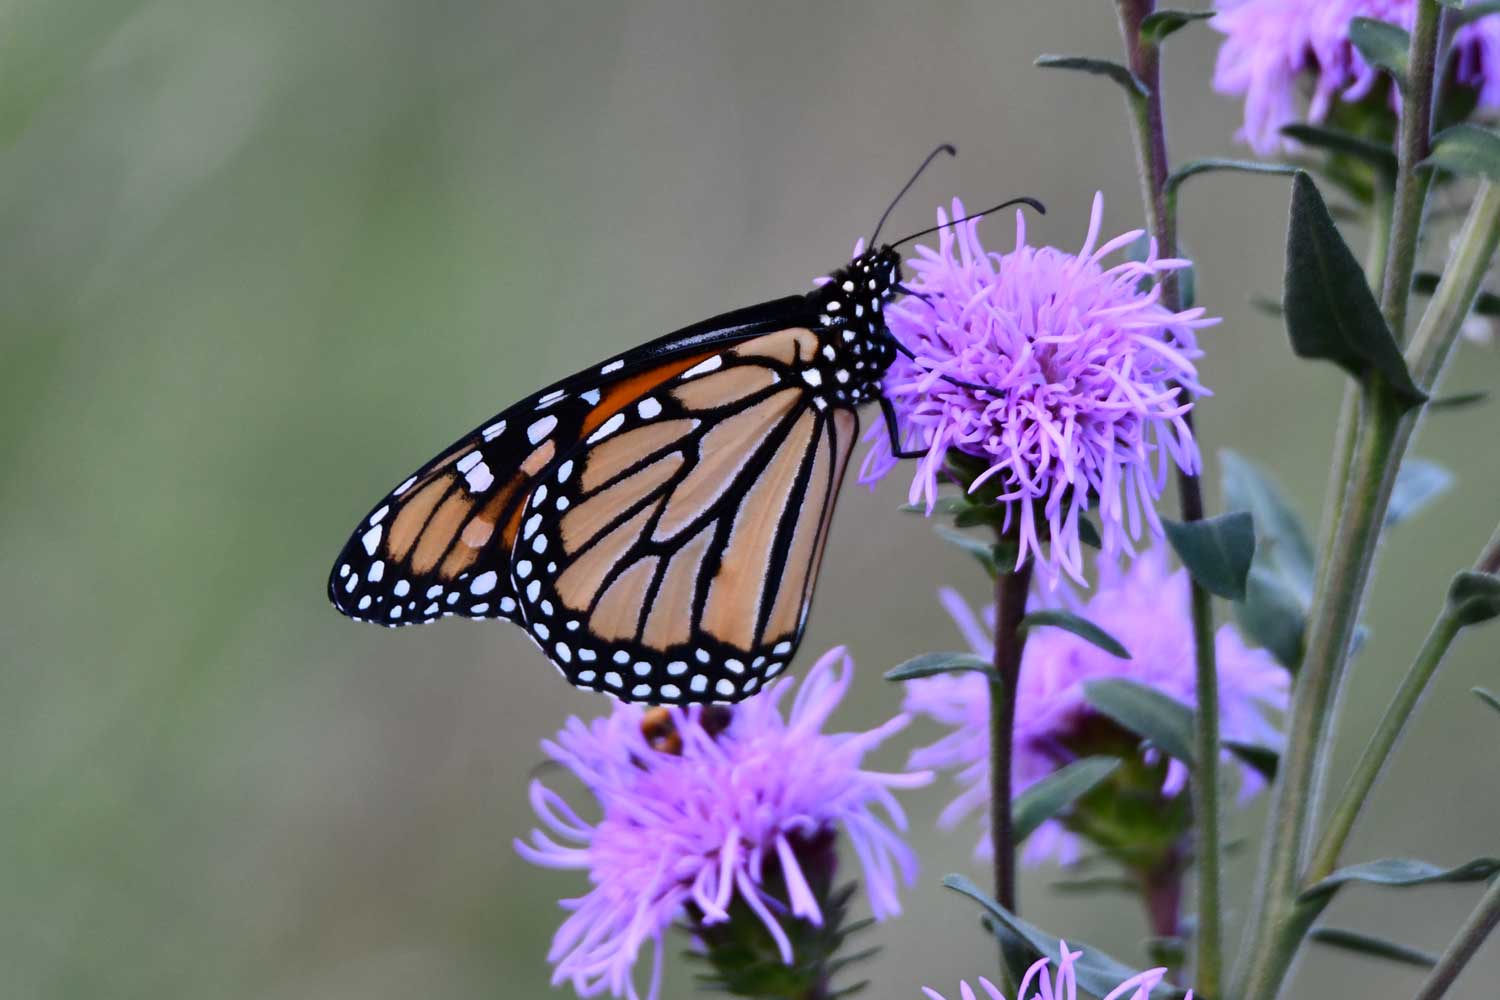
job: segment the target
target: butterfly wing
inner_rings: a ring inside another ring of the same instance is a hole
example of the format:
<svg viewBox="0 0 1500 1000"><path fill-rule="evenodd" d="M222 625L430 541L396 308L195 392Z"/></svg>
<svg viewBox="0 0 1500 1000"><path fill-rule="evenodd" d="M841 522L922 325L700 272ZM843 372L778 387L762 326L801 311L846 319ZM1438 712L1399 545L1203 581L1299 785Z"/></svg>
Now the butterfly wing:
<svg viewBox="0 0 1500 1000"><path fill-rule="evenodd" d="M526 629L571 682L628 700L660 702L737 701L783 669L800 642L839 485L859 428L854 408L829 401L815 364L820 340L807 328L792 327L761 335L683 369L594 425L580 446L545 471L528 498L511 562L512 586Z"/></svg>
<svg viewBox="0 0 1500 1000"><path fill-rule="evenodd" d="M725 347L805 320L807 301L795 296L719 316L673 333L539 391L474 429L402 482L378 502L351 535L334 564L327 590L336 609L351 617L393 626L426 623L448 615L518 620L517 596L511 588L511 553L520 530L523 507L544 472L636 402L689 369L719 355Z"/></svg>

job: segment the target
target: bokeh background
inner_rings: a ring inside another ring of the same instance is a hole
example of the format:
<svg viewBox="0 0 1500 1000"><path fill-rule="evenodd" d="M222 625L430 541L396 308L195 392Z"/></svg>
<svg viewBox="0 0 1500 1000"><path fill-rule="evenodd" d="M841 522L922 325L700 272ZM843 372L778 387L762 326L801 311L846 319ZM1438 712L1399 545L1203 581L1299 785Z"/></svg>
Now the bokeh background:
<svg viewBox="0 0 1500 1000"><path fill-rule="evenodd" d="M1122 101L1107 82L1031 67L1037 53L1118 54L1110 3L682 3L108 0L8 4L0 14L0 951L0 992L9 997L513 997L547 992L546 945L581 877L528 868L509 845L530 826L524 791L543 739L571 713L600 713L606 702L563 686L516 629L461 621L392 633L340 619L322 595L328 563L367 504L451 438L537 386L630 345L723 309L793 292L842 261L919 159L939 140L960 146L896 212L891 232L921 228L946 196L978 204L1025 192L1053 208L1032 234L1074 248L1094 190L1104 191L1109 232L1141 222ZM1229 446L1276 470L1302 511L1316 519L1340 381L1333 368L1300 363L1248 297L1278 291L1287 190L1281 178L1208 176L1186 188L1182 235L1199 264L1198 298L1226 320L1206 337L1205 451ZM898 508L901 486L846 490L803 656L847 642L862 667L849 727L888 717L900 699L878 674L906 656L957 641L933 594L942 582L983 597L978 571ZM1349 857L1412 855L1453 862L1500 850L1500 725L1466 690L1498 679L1493 635L1463 638L1406 740ZM1500 513L1493 405L1434 418L1415 451L1455 469L1459 487L1389 540L1346 710L1344 769L1427 627L1449 574L1470 561ZM874 996L899 998L987 971L993 955L968 907L936 885L944 871L970 871L973 831L935 832L946 785L908 799L924 870L903 920L879 928ZM1170 42L1167 75L1174 155L1234 154L1239 107L1208 89L1217 35L1197 25ZM1329 921L1440 949L1476 894L1463 887L1345 894ZM1046 869L1026 872L1022 907L1035 922L1141 961L1142 925L1131 901L1056 897ZM1417 975L1310 947L1294 983L1294 996L1409 996ZM1466 344L1448 388L1485 388L1500 379L1497 352ZM1457 995L1489 996L1500 952L1492 943ZM1254 856L1244 851L1231 873L1242 891Z"/></svg>

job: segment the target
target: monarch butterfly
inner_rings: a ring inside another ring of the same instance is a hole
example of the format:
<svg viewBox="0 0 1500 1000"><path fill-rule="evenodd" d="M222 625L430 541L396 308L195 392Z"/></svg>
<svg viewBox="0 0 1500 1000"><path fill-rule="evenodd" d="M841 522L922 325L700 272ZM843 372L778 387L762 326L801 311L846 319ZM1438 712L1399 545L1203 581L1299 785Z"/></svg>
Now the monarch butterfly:
<svg viewBox="0 0 1500 1000"><path fill-rule="evenodd" d="M334 564L327 589L333 605L346 616L391 626L425 623L450 615L515 621L574 686L651 703L735 702L786 668L802 637L834 504L859 428L857 406L877 400L898 455L894 411L880 392L880 380L903 346L888 332L882 309L901 288L900 243L875 246L887 209L869 246L812 291L733 311L684 328L534 393L475 429L399 484L359 523ZM891 206L909 189L943 146L931 153Z"/></svg>

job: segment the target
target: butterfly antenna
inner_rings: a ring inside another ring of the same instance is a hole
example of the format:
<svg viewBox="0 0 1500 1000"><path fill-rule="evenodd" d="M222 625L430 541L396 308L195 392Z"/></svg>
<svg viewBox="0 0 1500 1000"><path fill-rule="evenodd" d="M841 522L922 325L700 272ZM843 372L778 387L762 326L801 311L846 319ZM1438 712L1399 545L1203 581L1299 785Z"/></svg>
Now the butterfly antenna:
<svg viewBox="0 0 1500 1000"><path fill-rule="evenodd" d="M951 144L944 143L935 148L924 160L917 170L900 190L880 218L867 246L873 248L876 244L880 232L892 211L903 197L912 187L935 158L940 154L956 156L956 147Z"/></svg>
<svg viewBox="0 0 1500 1000"><path fill-rule="evenodd" d="M954 385L974 390L985 391L993 395L998 395L998 391L995 387L966 381L945 374L939 376L942 380ZM887 331L891 343L898 352L920 365L916 355L893 334ZM914 292L908 292L926 301L926 297Z"/></svg>
<svg viewBox="0 0 1500 1000"><path fill-rule="evenodd" d="M1045 206L1039 201L1033 198L1023 196L1006 201L985 210L971 214L962 218L951 220L910 235L892 243L891 246L897 246L948 227L974 220L1008 207L1019 204L1023 204L1033 209L1039 214L1046 214Z"/></svg>

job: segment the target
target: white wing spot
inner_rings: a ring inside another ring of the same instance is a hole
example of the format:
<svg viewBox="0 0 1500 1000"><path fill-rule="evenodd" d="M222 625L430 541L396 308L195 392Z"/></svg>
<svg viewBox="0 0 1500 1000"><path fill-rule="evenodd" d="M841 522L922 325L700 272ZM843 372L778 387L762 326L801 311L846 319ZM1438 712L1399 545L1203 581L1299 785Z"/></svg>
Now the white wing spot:
<svg viewBox="0 0 1500 1000"><path fill-rule="evenodd" d="M784 641L779 643L773 648L772 652L777 655L785 655L791 652L792 648L792 644L788 641Z"/></svg>
<svg viewBox="0 0 1500 1000"><path fill-rule="evenodd" d="M516 603L513 597L506 596L501 599L499 605L502 611L508 613L513 612L516 607Z"/></svg>
<svg viewBox="0 0 1500 1000"><path fill-rule="evenodd" d="M836 351L832 345L824 345L821 352L826 359L831 361L836 359Z"/></svg>
<svg viewBox="0 0 1500 1000"><path fill-rule="evenodd" d="M695 656L698 661L705 664L710 662L710 656L706 650L699 649L695 651Z"/></svg>
<svg viewBox="0 0 1500 1000"><path fill-rule="evenodd" d="M619 370L624 366L624 360L617 360L601 366L600 373L607 375Z"/></svg>
<svg viewBox="0 0 1500 1000"><path fill-rule="evenodd" d="M715 685L715 690L717 694L727 697L733 695L735 691L735 685L728 678L720 678Z"/></svg>
<svg viewBox="0 0 1500 1000"><path fill-rule="evenodd" d="M547 640L550 636L550 630L544 623L538 622L533 625L533 632L540 640Z"/></svg>
<svg viewBox="0 0 1500 1000"><path fill-rule="evenodd" d="M609 686L619 689L623 684L623 678L617 672L611 671L604 674L604 682Z"/></svg>
<svg viewBox="0 0 1500 1000"><path fill-rule="evenodd" d="M506 421L501 420L483 429L482 434L484 441L489 442L504 432L506 425Z"/></svg>
<svg viewBox="0 0 1500 1000"><path fill-rule="evenodd" d="M822 381L821 373L816 369L806 369L801 374L804 381L810 386L816 387L821 385Z"/></svg>
<svg viewBox="0 0 1500 1000"><path fill-rule="evenodd" d="M581 394L580 397L587 402L590 406L597 405L602 395L598 389L592 389Z"/></svg>
<svg viewBox="0 0 1500 1000"><path fill-rule="evenodd" d="M567 482L570 477L574 467L574 463L571 459L561 464L558 469L556 475L556 482L563 483Z"/></svg>
<svg viewBox="0 0 1500 1000"><path fill-rule="evenodd" d="M516 565L516 572L519 577L524 578L528 577L531 573L534 565L528 560L521 560Z"/></svg>
<svg viewBox="0 0 1500 1000"><path fill-rule="evenodd" d="M619 650L614 653L612 658L614 662L622 665L629 662L630 658L629 653L623 650Z"/></svg>
<svg viewBox="0 0 1500 1000"><path fill-rule="evenodd" d="M722 356L716 355L683 372L682 379L686 380L718 369L722 364Z"/></svg>
<svg viewBox="0 0 1500 1000"><path fill-rule="evenodd" d="M707 688L707 676L700 674L696 674L690 680L689 685L691 690L696 693L701 693Z"/></svg>
<svg viewBox="0 0 1500 1000"><path fill-rule="evenodd" d="M391 608L388 616L393 619L397 619L401 617L404 610L401 606L398 605Z"/></svg>
<svg viewBox="0 0 1500 1000"><path fill-rule="evenodd" d="M357 588L359 581L357 575L351 575L347 580L345 586L346 592L351 592Z"/></svg>
<svg viewBox="0 0 1500 1000"><path fill-rule="evenodd" d="M423 614L426 615L435 615L439 610L439 606L437 602L432 602L424 609Z"/></svg>
<svg viewBox="0 0 1500 1000"><path fill-rule="evenodd" d="M558 389L550 392L539 398L537 403L538 407L544 407L552 404L562 399L566 394L565 390Z"/></svg>
<svg viewBox="0 0 1500 1000"><path fill-rule="evenodd" d="M373 583L382 581L385 564L383 560L376 560L370 567L367 573L368 580Z"/></svg>
<svg viewBox="0 0 1500 1000"><path fill-rule="evenodd" d="M411 476L396 488L393 492L393 496L399 496L411 487L416 481L417 476Z"/></svg>
<svg viewBox="0 0 1500 1000"><path fill-rule="evenodd" d="M635 674L642 677L649 676L652 671L652 665L644 661L638 661L632 666Z"/></svg>
<svg viewBox="0 0 1500 1000"><path fill-rule="evenodd" d="M527 585L526 594L528 600L534 603L538 598L540 591L540 581L534 579Z"/></svg>
<svg viewBox="0 0 1500 1000"><path fill-rule="evenodd" d="M498 578L497 573L492 570L476 576L470 585L470 592L476 596L486 594L493 590L496 585Z"/></svg>
<svg viewBox="0 0 1500 1000"><path fill-rule="evenodd" d="M436 584L428 588L425 595L427 598L432 599L439 597L443 590L443 586Z"/></svg>
<svg viewBox="0 0 1500 1000"><path fill-rule="evenodd" d="M540 525L542 520L542 514L538 513L531 516L527 521L523 529L523 538L528 539L534 534Z"/></svg>
<svg viewBox="0 0 1500 1000"><path fill-rule="evenodd" d="M659 415L662 409L660 402L653 398L648 398L641 401L637 404L637 409L640 416L643 419L649 420Z"/></svg>
<svg viewBox="0 0 1500 1000"><path fill-rule="evenodd" d="M568 498L565 496L559 496L556 501L556 509L561 512L566 510L570 504Z"/></svg>
<svg viewBox="0 0 1500 1000"><path fill-rule="evenodd" d="M470 608L470 615L481 615L488 611L490 605L486 602L482 602L474 605Z"/></svg>
<svg viewBox="0 0 1500 1000"><path fill-rule="evenodd" d="M481 453L476 450L469 453L462 457L456 464L456 469L461 473L466 473L477 465L482 459Z"/></svg>
<svg viewBox="0 0 1500 1000"><path fill-rule="evenodd" d="M555 645L555 651L559 659L566 663L572 661L572 653L570 648L566 643L560 642Z"/></svg>
<svg viewBox="0 0 1500 1000"><path fill-rule="evenodd" d="M688 669L687 663L679 660L669 662L666 666L667 674L674 676L679 676L685 673Z"/></svg>
<svg viewBox="0 0 1500 1000"><path fill-rule="evenodd" d="M348 576L350 572L350 565L346 563L341 565L339 572L340 579Z"/></svg>
<svg viewBox="0 0 1500 1000"><path fill-rule="evenodd" d="M410 591L410 582L404 579L396 583L393 591L396 597L405 597Z"/></svg>
<svg viewBox="0 0 1500 1000"><path fill-rule="evenodd" d="M368 524L372 526L379 524L389 510L389 505L384 505L369 517Z"/></svg>
<svg viewBox="0 0 1500 1000"><path fill-rule="evenodd" d="M532 423L527 430L528 439L534 445L539 443L551 433L558 423L557 418L551 414Z"/></svg>
<svg viewBox="0 0 1500 1000"><path fill-rule="evenodd" d="M538 535L535 539L532 544L533 551L538 554L545 553L547 546L547 537L544 535Z"/></svg>
<svg viewBox="0 0 1500 1000"><path fill-rule="evenodd" d="M361 541L368 555L373 556L382 536L383 530L379 525L371 528L361 536Z"/></svg>
<svg viewBox="0 0 1500 1000"><path fill-rule="evenodd" d="M745 669L743 662L737 659L731 658L725 660L724 665L727 669L736 674L742 674Z"/></svg>
<svg viewBox="0 0 1500 1000"><path fill-rule="evenodd" d="M358 604L358 610L364 610L368 609L371 603L371 599L370 595L366 594L360 600Z"/></svg>
<svg viewBox="0 0 1500 1000"><path fill-rule="evenodd" d="M636 698L644 698L650 695L652 689L650 685L642 683L635 686L632 690L632 696Z"/></svg>
<svg viewBox="0 0 1500 1000"><path fill-rule="evenodd" d="M447 594L446 602L450 605L456 604L460 597L459 592L455 591Z"/></svg>
<svg viewBox="0 0 1500 1000"><path fill-rule="evenodd" d="M602 424L587 440L591 444L600 441L620 428L624 422L624 414L616 413Z"/></svg>
<svg viewBox="0 0 1500 1000"><path fill-rule="evenodd" d="M591 649L579 649L578 654L580 660L587 662L591 662L597 659L597 653Z"/></svg>
<svg viewBox="0 0 1500 1000"><path fill-rule="evenodd" d="M580 682L585 683L591 683L595 678L597 676L595 671L591 670L583 670L577 675Z"/></svg>
<svg viewBox="0 0 1500 1000"><path fill-rule="evenodd" d="M494 483L494 476L486 463L480 462L477 466L469 471L466 476L470 493L479 493L488 489Z"/></svg>

